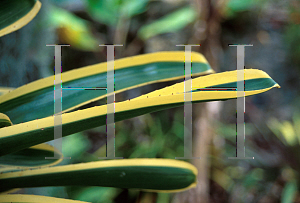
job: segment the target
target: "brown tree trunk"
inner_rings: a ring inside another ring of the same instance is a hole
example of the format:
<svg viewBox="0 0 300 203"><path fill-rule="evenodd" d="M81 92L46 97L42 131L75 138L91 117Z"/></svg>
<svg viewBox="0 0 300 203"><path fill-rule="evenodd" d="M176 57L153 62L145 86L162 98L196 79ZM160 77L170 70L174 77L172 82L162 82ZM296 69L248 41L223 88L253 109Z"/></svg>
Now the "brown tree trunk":
<svg viewBox="0 0 300 203"><path fill-rule="evenodd" d="M212 140L215 135L215 131L214 120L219 119L219 111L221 107L221 102L217 101L218 102L211 102L196 104L193 105L193 157L201 157L201 159L194 159L192 162L198 170L198 182L197 187L186 192L182 192L175 196L174 201L176 203L182 203L186 202L193 203L206 203L210 202L209 190L210 168L210 161L209 157ZM192 51L197 51L202 53L208 61L212 68L217 72L219 71L218 59L222 51L220 43L220 19L217 10L210 0L195 0L195 3L200 15L195 25L195 30L193 38L190 40L189 44L201 44L201 47L194 47Z"/></svg>

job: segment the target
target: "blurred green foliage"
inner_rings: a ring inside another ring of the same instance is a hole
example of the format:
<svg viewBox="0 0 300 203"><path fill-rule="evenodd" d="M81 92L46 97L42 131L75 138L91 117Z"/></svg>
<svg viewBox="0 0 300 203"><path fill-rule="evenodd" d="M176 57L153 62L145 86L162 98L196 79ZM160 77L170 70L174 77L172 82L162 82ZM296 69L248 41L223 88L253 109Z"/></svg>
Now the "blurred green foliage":
<svg viewBox="0 0 300 203"><path fill-rule="evenodd" d="M237 18L239 13L247 11L251 11L253 12L263 8L266 5L269 0L242 0L244 1L236 0L228 0L225 4L223 9L225 12L226 19L227 18Z"/></svg>
<svg viewBox="0 0 300 203"><path fill-rule="evenodd" d="M272 131L281 141L283 143L288 147L291 146L300 145L300 114L296 112L295 111L293 118L293 122L288 121L284 121L280 122L275 118L271 118L267 123L269 127Z"/></svg>
<svg viewBox="0 0 300 203"><path fill-rule="evenodd" d="M269 119L266 123L271 131L260 136L272 146L268 149L264 149L255 142L257 130L255 125L246 122L246 155L255 157L255 160L247 161L232 162L227 158L234 156L236 152L236 124L218 123L217 133L220 140L226 142L220 147L211 145L210 164L211 179L221 186L237 202L257 202L265 196L273 197L273 201L292 202L298 190L299 181L297 177L300 170L299 148L300 140L300 115L296 112L292 120L279 121L276 117ZM116 122L116 156L127 158L145 157L154 158L173 158L183 155L183 136L184 132L183 117L183 109L174 109L174 119L170 119L168 110L139 117L131 122ZM102 42L94 32L108 34L101 30L91 30L95 25L95 21L102 26L115 29L121 19L129 20L148 11L149 5L153 3L149 0L85 0L81 1L86 7L81 10L93 19L84 20L70 11L54 8L50 20L59 31L60 35L66 42L84 51L96 51L95 46ZM195 22L199 16L197 11L192 7L184 5L166 13L160 18L153 17L150 22L146 19L138 19L133 38L137 36L145 41L150 38L164 33L177 32L189 24ZM63 138L63 153L66 157L70 156L73 159L64 161L72 163L92 161L98 160L98 157L105 157L106 149L105 143L94 152L87 152L95 143L88 139L87 132L83 134L77 134ZM296 3L296 7L292 5L288 11L289 16L284 32L285 41L291 58L291 63L299 65L300 44L299 8ZM66 187L66 193L69 197L79 200L98 202L115 202L116 197L122 193L122 189L91 187ZM229 0L219 9L225 11L222 20L238 19L241 12L249 12L253 15L269 9L268 4L273 1L267 0L260 1L256 0ZM158 194L156 202L170 202L171 194ZM129 196L133 199L137 199L139 192L129 189ZM94 128L95 132L106 134L106 128ZM284 154L286 150L293 159L289 160ZM57 4L68 1L62 1L56 0ZM282 152L281 144L286 147ZM133 125L133 121L139 124ZM253 199L248 197L254 195Z"/></svg>
<svg viewBox="0 0 300 203"><path fill-rule="evenodd" d="M96 20L102 23L112 26L116 26L120 17L126 18L130 18L135 15L139 14L145 11L146 11L146 7L149 1L150 0L138 0L140 1L132 0L104 0L98 1L100 0L87 0L87 10L90 15Z"/></svg>
<svg viewBox="0 0 300 203"><path fill-rule="evenodd" d="M52 6L50 9L50 14L48 19L48 24L56 29L58 29L60 37L63 42L67 44L71 44L72 47L85 51L96 51L100 48L98 45L102 42L94 36L91 31L90 26L91 26L89 22L80 18L67 10Z"/></svg>
<svg viewBox="0 0 300 203"><path fill-rule="evenodd" d="M292 63L295 63L298 67L300 71L300 57L299 59L300 51L300 5L299 1L295 1L291 3L289 10L289 19L288 24L285 30L285 37L286 45L289 51L289 55Z"/></svg>
<svg viewBox="0 0 300 203"><path fill-rule="evenodd" d="M255 135L257 131L256 126L247 122L245 127L246 141L246 155L255 157L254 160L244 160L240 161L238 166L226 158L233 156L236 150L236 143L235 139L236 133L236 124L226 124L218 123L217 134L226 140L224 148L215 149L216 153L212 153L211 162L212 171L216 169L225 173L212 173L212 179L220 185L238 202L257 202L262 198L268 198L272 199L280 198L282 202L294 202L298 189L300 181L299 177L300 161L299 157L300 133L300 114L296 111L294 114L292 121L279 121L275 118L272 118L266 122L271 132L265 132L264 138L266 142L270 143L271 147L269 150L261 149L259 145L255 144L256 140ZM281 181L285 182L277 197L272 194L279 186L277 186ZM254 194L255 197L246 201L248 194ZM282 144L286 148L281 148ZM239 195L236 195L237 190Z"/></svg>
<svg viewBox="0 0 300 203"><path fill-rule="evenodd" d="M167 111L157 112L155 118L150 114L145 115L137 118L144 119L144 125L139 125L139 128L129 125L125 122L118 122L115 124L116 132L116 137L115 144L117 157L132 158L173 158L183 156L183 134L184 129L183 120L183 113L182 108L175 112L174 120L169 119L165 119L168 115ZM106 157L106 144L104 144L94 152L88 152L96 143L91 142L88 138L89 131L85 133L77 133L69 136L63 139L63 153L65 157L71 157L71 159L64 160L61 164L69 164L81 162L86 162L99 160L98 157ZM66 187L66 194L72 199L85 201L98 202L114 202L114 200L122 191L122 189L101 187ZM170 194L160 194L157 198L163 202L166 200L170 199ZM130 188L129 194L133 199L137 198L139 191ZM105 126L101 126L91 131L105 134L106 130Z"/></svg>
<svg viewBox="0 0 300 203"><path fill-rule="evenodd" d="M189 6L182 8L175 11L147 25L142 26L139 31L138 34L141 38L145 40L151 37L155 36L159 34L174 32L178 31L183 28L190 23L194 22L196 20L197 16L197 12L193 7Z"/></svg>
<svg viewBox="0 0 300 203"><path fill-rule="evenodd" d="M282 195L281 202L284 203L288 203L293 202L298 189L297 186L297 184L295 180L292 180L288 182L285 186L283 190Z"/></svg>

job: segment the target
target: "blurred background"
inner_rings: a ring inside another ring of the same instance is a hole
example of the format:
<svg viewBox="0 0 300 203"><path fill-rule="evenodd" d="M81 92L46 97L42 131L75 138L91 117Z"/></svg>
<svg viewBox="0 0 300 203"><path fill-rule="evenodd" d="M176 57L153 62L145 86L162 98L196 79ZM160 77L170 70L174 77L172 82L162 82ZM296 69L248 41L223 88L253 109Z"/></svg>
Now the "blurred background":
<svg viewBox="0 0 300 203"><path fill-rule="evenodd" d="M198 186L188 191L175 194L142 192L136 190L96 187L55 187L22 189L17 193L24 193L76 199L86 201L112 203L172 203L241 202L245 203L256 202L300 202L299 174L300 168L300 113L298 108L300 99L299 95L300 85L299 79L300 69L300 0L292 0L160 0L40 0L43 5L36 18L22 29L0 38L0 86L17 87L41 78L54 75L54 49L45 44L70 44L71 47L62 47L62 69L66 71L106 61L106 48L97 46L101 44L123 44L123 47L115 47L115 59L147 53L162 51L185 50L177 44L201 44L201 47L193 47L193 51L202 53L216 72L230 71L236 69L236 48L227 44L253 44L253 47L245 47L245 68L252 68L264 70L280 85L282 89L273 89L265 93L246 98L245 129L246 138L245 143L246 157L254 157L254 160L231 160L227 158L236 156L236 100L193 104L193 149L195 158L201 156L201 160L188 160L199 169ZM183 106L122 121L115 124L116 134L116 157L133 158L173 158L183 156L183 142L184 126ZM89 130L63 138L63 154L72 160L64 160L61 164L97 161L99 157L105 157L106 149L106 126ZM128 99L183 81L183 80L154 84L124 92L116 95L116 102ZM104 99L82 107L86 108L107 103Z"/></svg>

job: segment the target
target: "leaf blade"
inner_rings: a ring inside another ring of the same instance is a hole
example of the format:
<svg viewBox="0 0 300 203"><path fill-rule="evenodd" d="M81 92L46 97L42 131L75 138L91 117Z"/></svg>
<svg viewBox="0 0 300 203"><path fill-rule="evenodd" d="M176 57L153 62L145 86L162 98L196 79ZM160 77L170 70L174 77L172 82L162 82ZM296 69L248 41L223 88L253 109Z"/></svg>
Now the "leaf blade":
<svg viewBox="0 0 300 203"><path fill-rule="evenodd" d="M43 143L14 153L3 156L0 157L0 167L4 167L2 171L19 170L31 168L36 168L47 167L59 164L63 159L63 156L61 152L53 146L46 144ZM61 158L57 159L45 159L45 157L53 157L55 153L55 155Z"/></svg>
<svg viewBox="0 0 300 203"><path fill-rule="evenodd" d="M0 175L1 185L0 190L5 190L17 187L29 187L74 185L89 186L115 187L122 188L132 188L156 192L179 192L196 186L197 169L191 164L182 161L167 159L124 159L118 160L100 161L80 164L76 164L64 166L60 166L42 169L30 170L20 172L6 173Z"/></svg>
<svg viewBox="0 0 300 203"><path fill-rule="evenodd" d="M115 122L153 112L184 105L184 82L182 82L141 96L131 100L115 103ZM7 127L4 129L0 129L0 155L8 154L34 145L52 140L54 137L54 117L47 117L42 119L36 120ZM103 105L69 113L62 114L62 136L66 136L78 132L106 124L107 109L107 105ZM193 87L197 89L201 86L202 87L216 85L220 85L220 83L227 83L237 81L237 71L230 71L227 72L204 76L192 80ZM212 101L233 99L237 98L237 91L227 90L229 91L216 91L196 91L192 92L193 103ZM265 72L253 69L245 69L245 80L248 80L258 78L271 78ZM255 90L245 91L245 96L248 96L258 94L279 86L274 80L273 83L262 83L269 86L261 86L261 90Z"/></svg>
<svg viewBox="0 0 300 203"><path fill-rule="evenodd" d="M39 202L51 203L55 202L56 203L88 203L86 202L75 200L71 200L59 198L43 196L35 195L27 195L15 194L13 195L0 195L0 202L9 202L28 203L28 202L35 203L41 203Z"/></svg>
<svg viewBox="0 0 300 203"><path fill-rule="evenodd" d="M154 83L179 79L184 77L184 61L185 53L182 51L176 52L160 52L131 57L120 59L115 61L115 93L117 93L134 88ZM54 75L46 78L38 80L16 89L7 94L0 96L0 111L8 115L14 124L42 118L53 115L54 107L54 92L53 88L54 80ZM77 88L84 87L106 87L107 64L106 62L66 72L61 74L63 87L62 98L62 111L66 112L85 104L106 97L106 90L95 91L78 89L69 89L69 87ZM204 57L200 54L196 53L192 53L193 66L192 75L195 76L212 73L213 71ZM73 100L75 96L77 99Z"/></svg>
<svg viewBox="0 0 300 203"><path fill-rule="evenodd" d="M12 0L3 0L2 2L1 0L0 19L0 37L15 31L21 28L26 25L36 16L39 11L41 7L41 3L39 1L33 0L14 1Z"/></svg>

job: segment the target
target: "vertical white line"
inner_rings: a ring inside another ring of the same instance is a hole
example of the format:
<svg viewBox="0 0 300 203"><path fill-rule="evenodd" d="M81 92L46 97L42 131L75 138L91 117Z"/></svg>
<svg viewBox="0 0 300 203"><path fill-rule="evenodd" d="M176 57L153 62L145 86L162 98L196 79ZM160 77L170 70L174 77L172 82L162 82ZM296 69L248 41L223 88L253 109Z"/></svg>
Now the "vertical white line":
<svg viewBox="0 0 300 203"><path fill-rule="evenodd" d="M106 46L107 48L107 100L107 121L106 125L107 129L107 149L106 147L107 152L106 157L102 158L103 157L99 157L99 159L111 159L124 158L122 157L115 157L115 87L115 81L114 74L115 68L114 57L114 50L115 46L124 46L122 45L98 45L101 46Z"/></svg>
<svg viewBox="0 0 300 203"><path fill-rule="evenodd" d="M229 157L229 159L254 159L254 157L245 157L245 124L244 120L245 110L245 92L244 87L245 89L244 83L245 79L244 72L245 64L244 66L245 60L244 62L245 54L245 46L254 46L252 45L228 45L231 46L236 46L237 48L237 146L236 157Z"/></svg>
<svg viewBox="0 0 300 203"><path fill-rule="evenodd" d="M184 157L175 157L175 159L196 159L201 157L193 157L192 152L192 77L191 79L192 71L192 66L191 68L192 63L191 56L191 52L192 46L201 46L199 45L175 45L178 46L184 46L185 48L185 69L184 67L185 72L184 91Z"/></svg>
<svg viewBox="0 0 300 203"><path fill-rule="evenodd" d="M45 45L48 46L55 46L55 70L54 91L54 139L53 143L55 148L62 152L62 84L61 73L62 69L61 56L61 47L64 46L71 46L69 45ZM59 155L55 153L54 152L54 157L45 157L45 159L60 159ZM62 157L65 159L71 159L71 157Z"/></svg>

